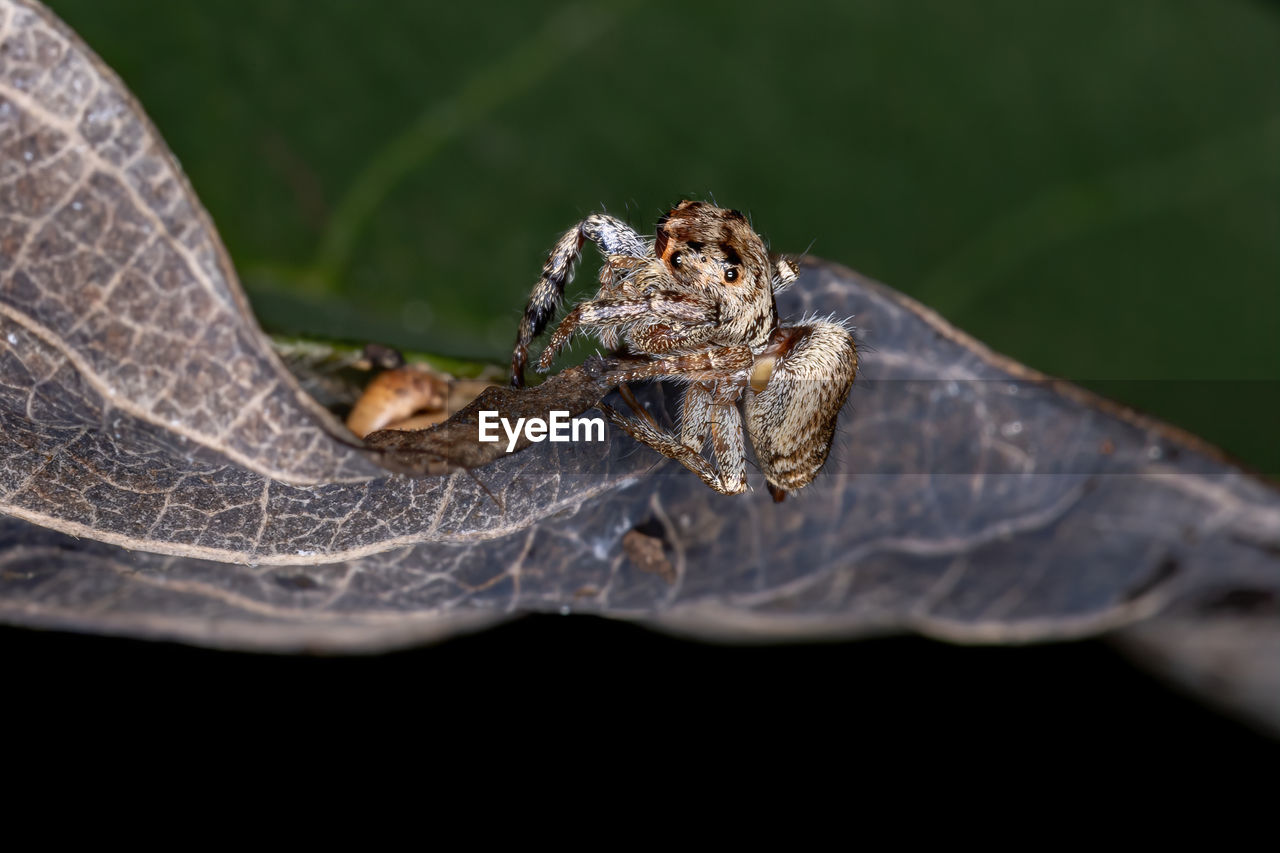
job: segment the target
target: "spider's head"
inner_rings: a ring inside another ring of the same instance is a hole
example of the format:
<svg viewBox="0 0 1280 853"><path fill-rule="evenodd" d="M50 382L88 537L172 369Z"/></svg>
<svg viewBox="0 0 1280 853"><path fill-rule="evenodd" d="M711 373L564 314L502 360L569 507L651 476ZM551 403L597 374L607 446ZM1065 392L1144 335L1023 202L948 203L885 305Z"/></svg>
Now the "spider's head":
<svg viewBox="0 0 1280 853"><path fill-rule="evenodd" d="M707 203L685 200L657 222L654 252L674 280L683 286L718 290L722 296L752 303L770 291L771 277L768 255L763 242L740 211L723 209Z"/></svg>

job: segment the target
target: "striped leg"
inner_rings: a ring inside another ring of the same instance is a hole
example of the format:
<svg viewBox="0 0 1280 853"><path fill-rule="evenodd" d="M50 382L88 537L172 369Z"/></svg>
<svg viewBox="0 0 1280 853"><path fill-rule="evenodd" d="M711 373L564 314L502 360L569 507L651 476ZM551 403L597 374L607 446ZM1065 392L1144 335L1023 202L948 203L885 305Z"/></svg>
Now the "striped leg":
<svg viewBox="0 0 1280 853"><path fill-rule="evenodd" d="M512 359L512 386L520 387L524 386L524 370L528 361L528 349L531 342L540 334L555 315L567 284L572 278L573 266L579 257L584 243L591 240L605 256L616 255L643 257L648 253L645 242L629 225L613 217L602 214L593 214L564 234L555 246L544 266L541 277L535 286L520 324Z"/></svg>

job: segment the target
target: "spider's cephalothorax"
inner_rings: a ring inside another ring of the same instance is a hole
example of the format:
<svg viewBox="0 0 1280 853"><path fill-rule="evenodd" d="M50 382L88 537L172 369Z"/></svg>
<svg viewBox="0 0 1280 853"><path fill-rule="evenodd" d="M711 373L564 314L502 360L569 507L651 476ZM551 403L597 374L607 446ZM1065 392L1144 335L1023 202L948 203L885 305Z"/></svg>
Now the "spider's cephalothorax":
<svg viewBox="0 0 1280 853"><path fill-rule="evenodd" d="M795 281L797 267L787 260L772 264L764 244L741 213L687 200L659 220L652 248L624 222L603 214L592 215L564 235L552 251L522 319L512 361L512 384L522 386L529 345L551 321L585 240L593 241L605 256L597 296L575 306L556 329L537 366L543 372L579 329L594 332L606 347L649 358L640 366L617 371L618 383L645 378L676 378L687 381L679 437L664 432L642 408L640 420L625 417L606 405L600 407L613 423L637 440L684 464L717 491L732 495L747 490L743 413L760 468L776 501L811 482L828 457L836 421L856 374L857 356L853 338L842 324L814 319L794 326L779 325L773 293ZM715 463L701 455L710 437Z"/></svg>

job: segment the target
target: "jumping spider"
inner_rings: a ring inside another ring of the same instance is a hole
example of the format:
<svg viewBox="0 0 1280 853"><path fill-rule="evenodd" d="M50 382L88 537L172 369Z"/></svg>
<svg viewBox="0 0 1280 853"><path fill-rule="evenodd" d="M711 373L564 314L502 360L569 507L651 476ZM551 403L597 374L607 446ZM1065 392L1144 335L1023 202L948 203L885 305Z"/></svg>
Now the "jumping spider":
<svg viewBox="0 0 1280 853"><path fill-rule="evenodd" d="M625 417L607 405L598 406L610 420L636 440L685 465L717 492L736 495L747 489L743 416L760 468L776 501L811 482L828 457L837 418L855 378L858 360L853 337L841 323L812 319L790 327L779 324L774 294L796 280L797 266L783 259L772 265L764 244L740 212L686 200L659 220L652 245L621 220L600 213L589 216L558 240L533 291L519 329L512 360L512 385L523 386L529 346L554 316L585 241L594 242L605 257L595 298L578 303L557 327L536 368L548 372L556 354L581 330L594 332L606 348L649 358L640 366L619 370L615 376L626 401L644 420ZM647 378L674 378L686 382L678 437L663 431L627 391L625 382ZM715 464L701 454L710 436Z"/></svg>

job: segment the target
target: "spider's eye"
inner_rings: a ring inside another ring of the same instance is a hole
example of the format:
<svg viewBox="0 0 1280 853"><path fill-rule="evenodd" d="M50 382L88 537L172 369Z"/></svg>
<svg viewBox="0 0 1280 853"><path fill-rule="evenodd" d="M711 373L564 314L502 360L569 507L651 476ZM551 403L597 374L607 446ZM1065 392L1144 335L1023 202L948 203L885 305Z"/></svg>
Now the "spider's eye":
<svg viewBox="0 0 1280 853"><path fill-rule="evenodd" d="M724 271L724 278L726 282L733 282L737 280L739 276L739 270L735 267L730 267Z"/></svg>
<svg viewBox="0 0 1280 853"><path fill-rule="evenodd" d="M670 262L672 268L680 268L683 260L681 253L676 252L671 255Z"/></svg>

